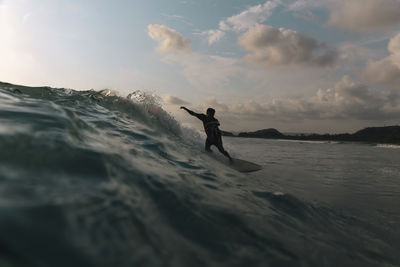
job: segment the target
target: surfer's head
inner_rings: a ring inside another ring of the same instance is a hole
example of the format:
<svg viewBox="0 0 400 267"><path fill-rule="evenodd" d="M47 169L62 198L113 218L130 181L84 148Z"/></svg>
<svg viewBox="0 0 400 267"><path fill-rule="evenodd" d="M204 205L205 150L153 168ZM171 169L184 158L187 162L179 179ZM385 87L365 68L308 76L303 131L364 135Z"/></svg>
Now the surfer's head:
<svg viewBox="0 0 400 267"><path fill-rule="evenodd" d="M215 113L215 110L212 108L208 108L206 112L207 115L213 117Z"/></svg>

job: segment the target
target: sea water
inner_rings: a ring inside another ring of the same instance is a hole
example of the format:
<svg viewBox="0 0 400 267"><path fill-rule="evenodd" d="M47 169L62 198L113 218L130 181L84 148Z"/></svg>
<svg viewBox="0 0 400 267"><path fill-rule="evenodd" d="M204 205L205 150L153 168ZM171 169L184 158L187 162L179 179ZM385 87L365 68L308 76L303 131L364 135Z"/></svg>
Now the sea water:
<svg viewBox="0 0 400 267"><path fill-rule="evenodd" d="M398 228L400 221L400 150L395 146L353 143L302 142L296 141L232 138L224 138L225 147L233 156L260 164L264 170L248 174L239 173L204 153L202 134L183 127L161 107L156 96L137 91L124 98L110 91L78 91L45 87L30 88L0 83L0 266L267 266L399 266L400 232Z"/></svg>

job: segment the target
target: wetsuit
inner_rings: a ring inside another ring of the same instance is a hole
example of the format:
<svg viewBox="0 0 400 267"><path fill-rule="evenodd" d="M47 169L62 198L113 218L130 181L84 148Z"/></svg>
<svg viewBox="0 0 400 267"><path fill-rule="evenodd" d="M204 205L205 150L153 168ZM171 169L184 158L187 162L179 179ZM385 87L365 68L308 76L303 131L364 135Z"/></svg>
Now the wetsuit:
<svg viewBox="0 0 400 267"><path fill-rule="evenodd" d="M222 154L223 154L231 160L231 158L227 151L224 150L222 141L221 132L219 128L217 127L220 125L218 120L214 117L203 114L199 114L189 110L187 110L190 114L196 117L202 121L207 137L205 144L205 150L211 152L211 148L210 150L211 145L215 145Z"/></svg>

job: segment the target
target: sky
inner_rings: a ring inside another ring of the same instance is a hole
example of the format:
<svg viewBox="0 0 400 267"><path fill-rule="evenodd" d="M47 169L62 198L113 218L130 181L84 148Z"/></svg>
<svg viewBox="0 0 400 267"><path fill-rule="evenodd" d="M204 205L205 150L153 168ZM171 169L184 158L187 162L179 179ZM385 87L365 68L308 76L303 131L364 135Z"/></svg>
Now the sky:
<svg viewBox="0 0 400 267"><path fill-rule="evenodd" d="M178 0L174 1L156 0L139 1L117 0L113 1L99 0L0 0L0 81L31 86L51 86L81 90L110 88L124 96L139 89L159 95L164 108L185 125L201 128L201 123L178 108L182 105L202 113L209 107L214 107L222 129L236 132L272 128L285 132L303 132L330 133L351 132L371 126L398 125L400 120L400 0L271 0L267 1L239 0Z"/></svg>

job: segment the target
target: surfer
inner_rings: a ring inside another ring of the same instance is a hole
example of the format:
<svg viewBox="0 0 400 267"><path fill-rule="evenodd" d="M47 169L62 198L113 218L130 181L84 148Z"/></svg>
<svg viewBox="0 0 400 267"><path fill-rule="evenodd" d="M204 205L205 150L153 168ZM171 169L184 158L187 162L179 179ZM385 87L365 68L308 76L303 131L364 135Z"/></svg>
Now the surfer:
<svg viewBox="0 0 400 267"><path fill-rule="evenodd" d="M216 111L212 108L208 108L206 112L206 114L207 115L203 114L196 113L190 110L183 106L179 107L185 110L191 115L196 117L202 121L207 137L205 144L205 150L208 152L212 152L211 148L210 150L211 145L215 145L221 153L227 157L228 157L230 163L234 162L230 156L227 151L223 148L221 133L220 129L218 127L220 124L218 120L214 117Z"/></svg>

